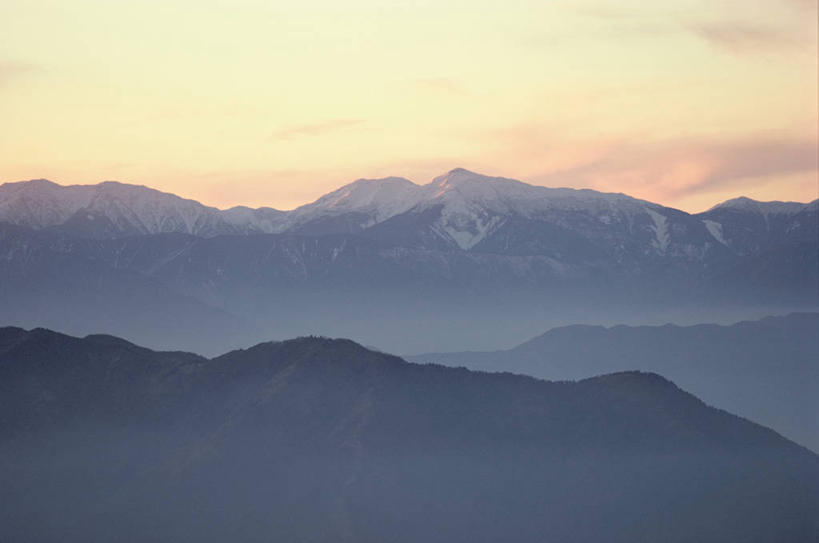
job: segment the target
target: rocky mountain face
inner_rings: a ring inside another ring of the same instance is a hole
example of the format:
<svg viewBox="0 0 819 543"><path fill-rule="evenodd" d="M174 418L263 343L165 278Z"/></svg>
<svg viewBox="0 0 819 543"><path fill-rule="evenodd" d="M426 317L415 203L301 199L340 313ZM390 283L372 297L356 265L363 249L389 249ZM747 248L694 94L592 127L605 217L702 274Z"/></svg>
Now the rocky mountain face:
<svg viewBox="0 0 819 543"><path fill-rule="evenodd" d="M704 308L747 316L819 304L817 250L817 204L728 202L698 216L619 194L539 187L508 179L487 177L458 168L422 186L400 178L356 181L294 211L240 208L220 210L146 188L107 182L99 185L63 187L43 180L0 185L0 322L28 326L44 325L79 334L104 331L160 347L175 345L212 354L275 334L279 337L316 332L350 337L401 352L509 345L550 325L605 320L626 322L684 318ZM168 319L202 332L179 334L170 326L109 315L83 300L97 282L105 287L101 296L124 315L148 315L181 299L191 308ZM156 294L134 296L133 282L154 286ZM221 318L228 330L253 330L233 336L215 325ZM52 297L49 311L40 310L44 291ZM200 324L195 306L214 319Z"/></svg>
<svg viewBox="0 0 819 543"><path fill-rule="evenodd" d="M417 365L363 348L351 341L310 338L263 344L210 359L182 352L154 352L110 336L71 337L40 329L1 328L0 333L0 533L0 539L12 541L273 541L508 541L627 542L810 541L819 531L819 457L765 428L708 406L655 373L625 372L574 382L549 382L507 374L490 374L432 365Z"/></svg>
<svg viewBox="0 0 819 543"><path fill-rule="evenodd" d="M466 367L474 370L494 372L510 372L554 380L575 380L605 373L634 369L662 374L712 405L749 418L770 427L799 443L819 452L819 396L819 313L800 313L725 326L706 324L691 326L619 326L609 327L580 325L556 328L509 350L486 352L433 353L407 357L409 361Z"/></svg>

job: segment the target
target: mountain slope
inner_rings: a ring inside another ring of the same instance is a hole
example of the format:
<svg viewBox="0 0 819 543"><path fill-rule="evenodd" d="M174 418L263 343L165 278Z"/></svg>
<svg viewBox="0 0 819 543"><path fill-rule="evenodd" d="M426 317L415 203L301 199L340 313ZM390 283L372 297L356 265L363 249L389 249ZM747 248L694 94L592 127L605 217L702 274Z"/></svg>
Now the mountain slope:
<svg viewBox="0 0 819 543"><path fill-rule="evenodd" d="M815 243L817 238L819 210L819 199L807 204L794 202L761 202L742 197L724 202L703 213L697 214L718 240L739 255L755 254L775 248L785 242L793 244Z"/></svg>
<svg viewBox="0 0 819 543"><path fill-rule="evenodd" d="M437 363L486 371L506 371L554 380L587 378L598 374L633 369L661 373L712 405L734 412L771 427L791 439L819 451L819 400L816 393L819 388L819 312L767 318L728 326L704 325L682 327L673 325L632 327L572 326L553 329L510 350L491 352L440 353L406 357L411 361Z"/></svg>
<svg viewBox="0 0 819 543"><path fill-rule="evenodd" d="M510 179L486 176L462 169L455 169L425 185L417 185L403 178L358 180L289 213L285 230L309 234L366 232L371 238L395 240L397 231L404 231L399 239L415 247L517 253L522 250L521 241L510 244L507 224L518 225L515 230L519 235L527 229L519 227L522 221L532 232L525 241L537 239L538 225L546 225L596 244L603 249L625 250L645 255L663 255L701 258L703 252L717 245L703 223L688 214L619 194L608 194L589 190L559 189L535 186Z"/></svg>
<svg viewBox="0 0 819 543"><path fill-rule="evenodd" d="M102 330L156 347L168 346L168 321L148 318L153 314L173 314L176 301L188 307L169 320L190 328L179 345L209 355L261 339L317 333L350 337L397 352L456 350L466 347L490 349L515 343L548 327L578 322L688 322L743 319L819 306L819 246L816 204L728 203L699 216L622 195L583 190L548 188L456 169L422 186L400 178L357 181L293 211L239 208L219 210L143 187L114 183L65 187L44 181L0 185L0 286L0 324L42 326L78 333ZM233 333L196 333L196 329L210 330L227 313L227 320L240 320L250 332L235 342ZM44 309L43 292L57 291L55 310ZM200 327L194 305L213 318ZM104 278L105 292L96 293L92 287L96 278ZM151 287L162 294L140 295Z"/></svg>
<svg viewBox="0 0 819 543"><path fill-rule="evenodd" d="M0 537L11 540L66 541L110 540L243 541L295 540L306 541L635 541L807 541L817 534L819 458L762 427L711 408L657 375L629 371L573 383L552 383L519 376L482 374L436 366L420 366L367 350L350 341L313 338L263 344L209 360L183 353L156 353L108 336L71 338L47 330L0 329L0 489Z"/></svg>
<svg viewBox="0 0 819 543"><path fill-rule="evenodd" d="M227 345L237 346L248 340L256 330L255 325L215 305L201 301L137 270L102 262L89 249L100 242L62 237L0 223L0 322L26 326L51 326L71 333L86 334L94 331L122 335L156 346L184 345L189 348L206 351L221 350Z"/></svg>
<svg viewBox="0 0 819 543"><path fill-rule="evenodd" d="M460 349L467 345L486 348L517 342L547 327L581 321L633 322L755 317L787 308L814 307L817 302L815 253L808 247L784 248L768 255L740 257L724 262L689 263L615 258L593 243L544 226L538 243L552 254L511 254L411 247L401 242L399 230L392 241L362 234L328 235L267 234L202 237L179 234L162 234L107 240L91 240L0 224L0 323L21 326L46 326L80 334L102 330L156 347L171 346L175 337L187 349L210 354L269 337L316 333L343 335L402 352ZM202 316L224 314L250 333L234 342L236 326L200 323L199 310L181 311L169 329L162 316L173 314L176 300L184 306L200 306ZM182 325L191 329L184 337L170 333ZM531 234L531 226L521 222L522 235Z"/></svg>
<svg viewBox="0 0 819 543"><path fill-rule="evenodd" d="M57 230L61 233L87 238L102 239L171 232L193 234L208 237L222 234L276 231L283 213L269 208L254 210L246 208L234 208L224 211L146 187L109 181L93 185L62 186L45 180L0 184L0 221L37 229L47 228Z"/></svg>
<svg viewBox="0 0 819 543"><path fill-rule="evenodd" d="M36 229L57 228L66 233L95 238L105 238L173 232L205 236L257 233L344 234L361 232L405 215L397 223L419 231L428 231L437 242L452 249L520 252L524 243L530 252L538 245L531 240L514 240L527 230L514 226L515 236L503 230L507 222L545 225L564 230L624 256L649 255L702 259L707 252L748 254L787 240L797 243L815 241L817 203L757 202L743 197L720 204L696 216L624 195L582 190L534 186L511 179L486 176L457 168L423 186L402 178L359 179L288 213L268 208L253 209L242 207L220 210L141 186L110 182L93 185L60 186L45 180L0 184L0 220Z"/></svg>
<svg viewBox="0 0 819 543"><path fill-rule="evenodd" d="M416 249L485 252L512 256L535 255L549 257L562 264L580 260L587 265L604 259L631 264L631 271L639 271L662 262L697 262L720 263L732 256L754 255L786 245L817 243L817 203L756 202L745 197L720 204L707 212L694 215L623 195L584 190L534 186L511 179L486 176L458 168L422 186L402 178L360 179L292 211L238 207L223 211L145 187L111 182L90 185L60 186L45 180L0 184L0 220L35 229L47 228L74 236L101 239L174 232L209 237L226 234L289 233L307 235L364 234L371 238Z"/></svg>

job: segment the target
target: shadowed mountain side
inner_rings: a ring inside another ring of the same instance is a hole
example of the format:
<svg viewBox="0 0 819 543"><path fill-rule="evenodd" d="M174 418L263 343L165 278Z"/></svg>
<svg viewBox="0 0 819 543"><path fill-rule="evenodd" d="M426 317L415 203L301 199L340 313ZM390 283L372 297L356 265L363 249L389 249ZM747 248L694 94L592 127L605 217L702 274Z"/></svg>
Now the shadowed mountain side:
<svg viewBox="0 0 819 543"><path fill-rule="evenodd" d="M18 326L38 326L55 328L67 333L82 334L105 332L162 348L181 347L206 352L222 352L227 346L236 347L258 337L260 333L254 324L223 309L190 296L141 271L102 262L95 255L69 249L71 242L19 227L0 225L0 242L6 251L0 260L0 323L12 323Z"/></svg>
<svg viewBox="0 0 819 543"><path fill-rule="evenodd" d="M819 451L819 313L804 313L739 323L730 326L702 325L683 327L671 325L630 327L574 326L555 328L510 350L488 352L435 353L405 357L412 362L431 362L486 371L504 371L555 380L580 379L604 373L628 370L640 370L660 373L712 405L734 412L771 427L791 439Z"/></svg>
<svg viewBox="0 0 819 543"><path fill-rule="evenodd" d="M398 353L496 348L514 344L547 328L581 322L626 323L727 322L819 306L819 203L758 202L744 198L728 201L702 214L692 214L621 194L537 186L457 168L422 186L400 178L360 179L292 211L241 208L221 210L144 187L113 182L65 187L45 180L0 184L0 324L30 327L42 326L78 334L106 331L155 348L183 348L210 355L267 339L318 334L348 337Z"/></svg>
<svg viewBox="0 0 819 543"><path fill-rule="evenodd" d="M709 407L658 375L628 371L576 382L546 382L527 377L407 363L396 357L370 351L350 341L309 338L259 345L210 360L184 352L157 353L109 336L70 337L44 330L0 329L0 501L0 539L35 541L167 540L184 541L536 541L807 541L819 531L819 457L753 423Z"/></svg>
<svg viewBox="0 0 819 543"><path fill-rule="evenodd" d="M698 261L671 255L612 259L600 246L601 240L576 243L577 234L543 224L531 226L537 239L519 243L546 254L516 254L510 247L509 254L402 246L366 233L311 236L292 234L224 235L207 238L175 233L136 236L109 240L87 240L0 223L0 323L25 327L44 326L76 334L105 331L157 348L179 347L210 355L269 338L317 333L350 337L397 352L456 350L466 345L484 349L516 343L544 328L581 321L627 322L697 322L703 319L735 320L812 306L816 297L816 262L809 247L786 245L773 255L734 256L726 260ZM528 228L511 220L520 236Z"/></svg>

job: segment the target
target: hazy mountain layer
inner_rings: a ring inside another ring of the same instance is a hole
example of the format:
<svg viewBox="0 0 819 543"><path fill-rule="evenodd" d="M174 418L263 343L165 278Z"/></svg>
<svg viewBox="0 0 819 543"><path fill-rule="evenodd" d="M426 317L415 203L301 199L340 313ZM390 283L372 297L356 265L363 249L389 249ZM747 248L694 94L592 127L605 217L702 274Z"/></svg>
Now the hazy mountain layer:
<svg viewBox="0 0 819 543"><path fill-rule="evenodd" d="M425 185L417 185L404 178L360 179L292 211L241 207L222 210L145 187L109 181L95 185L61 186L46 180L0 184L0 221L36 229L48 229L76 236L103 239L145 234L182 233L206 237L218 235L258 233L345 234L367 232L380 239L400 237L404 244L508 254L555 254L559 257L566 249L543 239L546 227L554 235L608 241L610 250L622 255L651 254L699 259L710 251L728 250L742 255L785 240L792 242L815 242L817 201L807 204L792 202L757 202L743 197L727 201L697 216L625 195L586 190L535 186L510 179L486 176L457 168ZM543 223L541 228L528 232L520 227Z"/></svg>
<svg viewBox="0 0 819 543"><path fill-rule="evenodd" d="M43 330L0 328L0 539L12 541L470 541L679 541L810 541L819 533L819 457L762 427L709 407L656 374L625 372L572 383L545 382L522 376L475 373L460 369L409 364L397 358L367 350L347 340L306 339L264 344L209 360L187 353L150 351L110 336L70 337Z"/></svg>
<svg viewBox="0 0 819 543"><path fill-rule="evenodd" d="M548 327L577 322L688 322L750 318L781 311L819 307L819 249L816 202L809 204L733 200L697 216L619 194L531 186L517 181L454 170L424 186L403 179L359 180L294 211L240 208L219 210L143 187L108 182L97 185L64 187L44 181L0 185L0 218L15 224L0 223L0 323L28 326L45 326L80 334L103 331L159 347L182 347L209 355L262 339L314 333L345 336L402 353L512 345Z"/></svg>
<svg viewBox="0 0 819 543"><path fill-rule="evenodd" d="M819 452L819 312L767 318L751 322L741 322L732 326L702 325L683 327L670 325L632 327L572 326L553 329L510 350L489 352L434 353L407 357L411 361L436 363L485 371L519 373L552 380L581 379L604 373L628 370L639 370L660 373L712 405L744 416L773 428L790 438Z"/></svg>

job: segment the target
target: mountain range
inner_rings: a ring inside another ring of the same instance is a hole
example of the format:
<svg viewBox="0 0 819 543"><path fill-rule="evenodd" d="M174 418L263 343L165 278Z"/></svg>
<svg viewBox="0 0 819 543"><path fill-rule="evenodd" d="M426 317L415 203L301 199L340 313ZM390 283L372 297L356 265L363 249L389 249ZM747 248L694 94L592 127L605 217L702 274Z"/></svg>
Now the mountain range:
<svg viewBox="0 0 819 543"><path fill-rule="evenodd" d="M351 341L311 337L261 344L210 359L184 352L154 352L112 336L71 337L43 329L6 328L0 332L0 541L373 541L486 542L495 541L634 542L811 541L819 531L819 457L768 429L709 406L657 374L629 371L572 382L551 382L510 374L491 374L433 365L419 365L366 349Z"/></svg>
<svg viewBox="0 0 819 543"><path fill-rule="evenodd" d="M236 207L224 211L143 187L112 182L83 186L62 186L43 180L3 184L0 188L0 322L24 326L45 326L73 333L110 332L156 347L180 347L210 354L262 339L312 333L346 336L393 351L408 352L497 347L516 343L548 327L575 322L647 322L700 320L703 314L733 320L819 305L818 203L758 202L744 198L721 203L705 213L691 214L620 194L542 187L456 169L422 186L401 178L358 180L293 211Z"/></svg>
<svg viewBox="0 0 819 543"><path fill-rule="evenodd" d="M93 185L64 186L42 179L0 185L0 221L36 229L45 229L93 239L117 238L143 234L180 233L206 237L221 235L258 233L345 234L369 231L374 238L387 238L403 225L423 226L424 232L415 232L413 242L424 246L507 253L539 254L549 249L548 244L515 239L523 220L550 224L558 235L574 234L584 238L602 238L614 244L613 250L698 257L708 250L707 243L722 245L735 253L746 254L787 241L815 241L812 230L819 199L807 204L795 202L759 202L743 197L724 202L703 213L691 214L621 194L530 185L516 180L481 175L458 168L422 186L400 177L358 180L289 212L266 207L254 209L240 206L222 210L142 186L109 181Z"/></svg>
<svg viewBox="0 0 819 543"><path fill-rule="evenodd" d="M509 372L553 380L578 380L602 374L627 370L654 372L669 378L709 404L749 418L772 428L799 443L819 452L819 317L819 313L803 313L743 322L728 326L705 324L690 326L615 326L611 327L580 325L555 328L509 350L478 352L433 353L406 357L410 362L433 363L491 372Z"/></svg>

